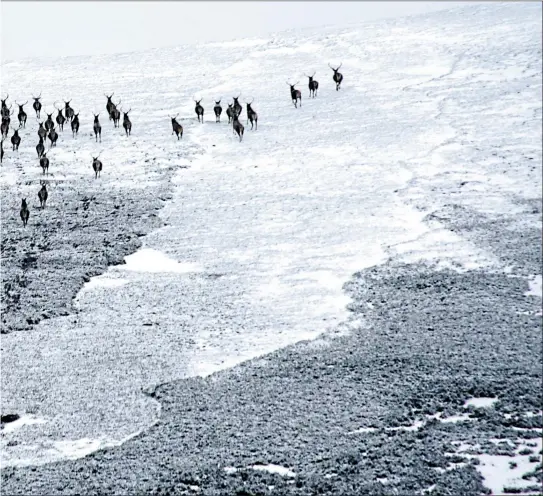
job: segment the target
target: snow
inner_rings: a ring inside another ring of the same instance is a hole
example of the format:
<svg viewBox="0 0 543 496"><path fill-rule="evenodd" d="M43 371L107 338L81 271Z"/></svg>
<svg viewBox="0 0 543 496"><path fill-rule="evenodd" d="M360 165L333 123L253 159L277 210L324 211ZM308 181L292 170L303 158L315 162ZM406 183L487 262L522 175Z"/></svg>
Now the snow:
<svg viewBox="0 0 543 496"><path fill-rule="evenodd" d="M49 102L69 96L83 116L105 106L104 90L115 91L132 110L133 137L127 138L104 119L101 145L89 136L93 121L83 118L78 138L65 131L54 151L49 180L73 181L86 189L93 179L90 158L104 149L100 189L134 191L158 180L157 169L177 165L173 196L159 213L167 225L143 238L143 248L88 283L77 296L78 314L42 322L32 333L13 333L2 337L2 402L11 412L37 408L38 416L55 419L40 426L37 446L21 428L7 434L20 445L1 452L0 464L43 463L74 456L123 440L149 426L157 416L157 403L140 393L144 387L193 375L204 376L302 340L314 339L325 331L349 332L344 285L354 272L387 261L426 261L458 270L481 267L502 268L498 259L426 216L453 203L497 216L502 212L524 212L521 200L541 197L541 98L538 4L492 4L467 8L476 16L445 12L344 28L311 29L263 40L243 40L129 54L16 62L2 65L2 85L14 100L35 91L36 80ZM7 151L0 173L1 186L17 192L1 206L17 212L20 196L35 195L34 185L42 175L34 156L34 120L30 118L18 157ZM259 116L258 132L247 127L241 144L224 121L215 125L210 99L223 97L223 103L241 92L240 102L252 97ZM327 63L337 64L342 58L345 78L341 91L335 92ZM303 107L294 109L284 80L301 81ZM181 142L172 137L169 116L178 112L186 131ZM305 73L315 70L320 85L318 98L309 100ZM205 100L205 124L196 123L192 96L198 94Z"/></svg>
<svg viewBox="0 0 543 496"><path fill-rule="evenodd" d="M540 298L543 298L543 282L542 275L534 275L533 279L529 280L529 291L524 294L527 296L536 296Z"/></svg>
<svg viewBox="0 0 543 496"><path fill-rule="evenodd" d="M279 465L271 464L265 465L253 465L251 468L255 470L266 471L270 473L288 477L295 477L296 475L294 472L287 468Z"/></svg>
<svg viewBox="0 0 543 496"><path fill-rule="evenodd" d="M498 398L480 397L476 398L472 398L468 400L464 403L464 408L469 408L467 407L472 406L476 408L489 408L493 406L498 400Z"/></svg>
<svg viewBox="0 0 543 496"><path fill-rule="evenodd" d="M45 423L46 421L45 419L34 416L36 415L24 414L26 415L21 415L18 419L12 422L6 423L3 428L0 432L3 434L7 434L12 432L25 426Z"/></svg>

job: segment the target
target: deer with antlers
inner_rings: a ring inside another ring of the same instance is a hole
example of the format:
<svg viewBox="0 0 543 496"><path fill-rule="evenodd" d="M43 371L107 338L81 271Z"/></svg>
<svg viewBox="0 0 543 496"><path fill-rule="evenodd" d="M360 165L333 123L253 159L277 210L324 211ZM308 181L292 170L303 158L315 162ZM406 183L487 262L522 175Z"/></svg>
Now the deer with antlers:
<svg viewBox="0 0 543 496"><path fill-rule="evenodd" d="M115 106L116 105L112 102L112 98L114 94L113 92L110 97L105 94L103 95L106 96L107 100L106 106L106 110L110 118L111 121L112 119L112 118L111 114L112 110Z"/></svg>
<svg viewBox="0 0 543 496"><path fill-rule="evenodd" d="M183 135L183 129L182 125L177 122L177 118L179 114L175 115L177 116L171 117L170 116L171 120L172 128L173 129L172 134L176 134L178 141Z"/></svg>
<svg viewBox="0 0 543 496"><path fill-rule="evenodd" d="M25 228L28 222L30 213L27 205L26 198L23 198L21 204L20 212L20 216L23 222L23 225Z"/></svg>
<svg viewBox="0 0 543 496"><path fill-rule="evenodd" d="M55 104L54 106L58 113L55 120L56 120L58 127L59 130L63 131L63 127L65 122L66 122L66 119L62 113L62 108L57 108Z"/></svg>
<svg viewBox="0 0 543 496"><path fill-rule="evenodd" d="M257 131L257 126L258 116L257 114L252 107L252 103L254 102L254 97L253 99L250 103L246 102L247 120L247 124L248 124L250 120L251 126L251 131L253 128L253 123L254 123L256 127L255 128Z"/></svg>
<svg viewBox="0 0 543 496"><path fill-rule="evenodd" d="M196 104L195 109L196 115L197 113L198 122L204 123L204 117L203 119L204 113L204 109L202 105L199 103L203 100L201 99L198 101L193 98Z"/></svg>
<svg viewBox="0 0 543 496"><path fill-rule="evenodd" d="M4 118L10 115L9 110L10 108L11 110L11 104L8 110L8 108L6 103L8 98L9 98L9 94L7 94L5 99L0 99L1 101L1 108L0 113L2 118Z"/></svg>
<svg viewBox="0 0 543 496"><path fill-rule="evenodd" d="M241 116L242 111L242 107L238 100L240 98L241 94L239 94L238 97L233 97L234 102L233 103L233 110L234 114L238 116L238 117Z"/></svg>
<svg viewBox="0 0 543 496"><path fill-rule="evenodd" d="M74 139L79 130L80 123L79 122L79 112L75 114L74 114L70 124L71 124L71 128Z"/></svg>
<svg viewBox="0 0 543 496"><path fill-rule="evenodd" d="M35 110L37 119L40 119L40 114L42 106L42 105L40 101L41 97L41 91L40 94L38 97L34 97L32 94L32 97L34 101L32 105L34 110Z"/></svg>
<svg viewBox="0 0 543 496"><path fill-rule="evenodd" d="M46 131L51 131L49 130L54 129L55 125L53 119L53 113L49 114L46 110L47 119L44 124Z"/></svg>
<svg viewBox="0 0 543 496"><path fill-rule="evenodd" d="M26 102L22 104L17 104L19 103L15 102L18 107L19 107L18 116L19 124L24 128L25 128L27 119L27 115L23 108L28 102L27 100Z"/></svg>
<svg viewBox="0 0 543 496"><path fill-rule="evenodd" d="M229 103L228 104L228 108L227 106L226 114L228 118L228 123L231 124L233 119L234 113L233 104Z"/></svg>
<svg viewBox="0 0 543 496"><path fill-rule="evenodd" d="M38 193L38 197L40 202L40 206L42 210L45 208L47 199L48 197L48 192L46 186L46 182L40 180L41 188Z"/></svg>
<svg viewBox="0 0 543 496"><path fill-rule="evenodd" d="M93 161L92 163L92 167L95 173L95 180L99 177L102 170L103 166L102 162L99 160L99 156L100 156L102 152L101 151L97 157L92 157Z"/></svg>
<svg viewBox="0 0 543 496"><path fill-rule="evenodd" d="M47 173L48 175L48 171L50 162L48 157L47 157L45 151L40 158L39 163L41 168L44 175Z"/></svg>
<svg viewBox="0 0 543 496"><path fill-rule="evenodd" d="M98 142L98 136L100 139L100 144L101 142L101 125L100 125L98 117L99 117L99 114L94 114L93 112L94 117L93 130L96 138L96 142Z"/></svg>
<svg viewBox="0 0 543 496"><path fill-rule="evenodd" d="M111 109L110 120L113 120L114 126L118 128L121 116L121 112L118 108L121 102L121 98L118 103Z"/></svg>
<svg viewBox="0 0 543 496"><path fill-rule="evenodd" d="M314 98L317 96L317 92L319 84L318 81L314 80L314 77L316 73L316 71L315 71L312 76L307 75L305 74L306 78L307 76L309 80L308 87L309 85L309 96L310 98Z"/></svg>
<svg viewBox="0 0 543 496"><path fill-rule="evenodd" d="M131 110L131 108L127 111L122 111L123 113L123 127L127 136L129 136L131 133L132 124L130 120L128 115Z"/></svg>
<svg viewBox="0 0 543 496"><path fill-rule="evenodd" d="M291 98L296 109L297 107L297 101L299 100L300 104L300 108L302 105L302 100L301 91L296 89L295 90L295 86L300 83L298 82L293 85L291 85L287 80L287 84L290 88Z"/></svg>
<svg viewBox="0 0 543 496"><path fill-rule="evenodd" d="M65 103L64 113L66 118L66 120L68 120L71 122L74 116L74 111L72 107L70 105L71 100L67 102L65 100L64 104Z"/></svg>
<svg viewBox="0 0 543 496"><path fill-rule="evenodd" d="M342 82L343 78L342 74L338 72L342 65L342 63L341 62L337 69L335 69L329 64L328 64L330 68L334 71L333 78L334 82L336 83L336 91L338 91Z"/></svg>
<svg viewBox="0 0 543 496"><path fill-rule="evenodd" d="M213 109L216 117L216 122L220 122L220 117L222 112L222 108L220 105L221 100L217 101L215 101L215 105Z"/></svg>
<svg viewBox="0 0 543 496"><path fill-rule="evenodd" d="M21 128L20 127L17 129L13 128L14 133L11 138L12 148L13 146L13 151L18 151L19 146L21 142L21 138L18 133L18 132Z"/></svg>

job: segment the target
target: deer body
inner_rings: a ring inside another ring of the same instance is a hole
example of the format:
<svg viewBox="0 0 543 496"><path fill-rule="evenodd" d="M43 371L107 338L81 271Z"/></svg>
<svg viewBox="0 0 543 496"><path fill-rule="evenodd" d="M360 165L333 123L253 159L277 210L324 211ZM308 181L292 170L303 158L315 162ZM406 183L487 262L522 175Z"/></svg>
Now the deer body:
<svg viewBox="0 0 543 496"><path fill-rule="evenodd" d="M49 114L46 112L46 113L48 117L46 121L45 122L44 126L47 132L48 131L49 131L55 127L55 125L52 117L53 113Z"/></svg>
<svg viewBox="0 0 543 496"><path fill-rule="evenodd" d="M333 79L336 84L336 91L338 91L342 82L343 78L342 74L338 72L342 64L341 62L337 69L335 69L329 64L328 64L330 68L334 71L333 78Z"/></svg>
<svg viewBox="0 0 543 496"><path fill-rule="evenodd" d="M195 100L196 104L195 109L195 111L197 115L198 121L203 123L204 122L203 118L204 114L204 110L203 106L201 106L200 102L203 100L201 99L198 101Z"/></svg>
<svg viewBox="0 0 543 496"><path fill-rule="evenodd" d="M31 97L34 99L33 106L32 104L34 111L35 109L37 119L39 119L42 106L41 101L40 103L41 94L41 92L39 97Z"/></svg>
<svg viewBox="0 0 543 496"><path fill-rule="evenodd" d="M113 92L111 96L104 95L107 97L106 110L110 118L111 121L112 119L111 113L115 105L112 101L112 98L114 94Z"/></svg>
<svg viewBox="0 0 543 496"><path fill-rule="evenodd" d="M234 113L233 104L228 104L228 108L227 108L226 112L228 119L228 123L231 124L234 116Z"/></svg>
<svg viewBox="0 0 543 496"><path fill-rule="evenodd" d="M243 137L244 131L244 127L240 121L237 115L234 115L233 122L233 130L239 137L239 141L241 142Z"/></svg>
<svg viewBox="0 0 543 496"><path fill-rule="evenodd" d="M48 172L49 164L50 162L48 158L44 152L40 158L40 167L42 168L43 174L49 173Z"/></svg>
<svg viewBox="0 0 543 496"><path fill-rule="evenodd" d="M173 129L172 134L176 134L178 140L182 137L183 133L183 129L182 125L179 124L176 119L178 114L173 118L171 118L172 128Z"/></svg>
<svg viewBox="0 0 543 496"><path fill-rule="evenodd" d="M74 139L79 129L79 119L78 117L79 113L75 114L74 114L73 118L71 121L71 127Z"/></svg>
<svg viewBox="0 0 543 496"><path fill-rule="evenodd" d="M38 158L41 158L45 153L45 148L43 138L42 140L41 136L38 145L36 146L36 150L38 155Z"/></svg>
<svg viewBox="0 0 543 496"><path fill-rule="evenodd" d="M234 114L233 115L241 116L242 111L242 107L238 100L240 96L239 94L238 97L233 97L234 102L233 103L233 110Z"/></svg>
<svg viewBox="0 0 543 496"><path fill-rule="evenodd" d="M251 129L253 129L253 122L255 125L257 130L257 125L258 117L257 113L253 110L251 105L254 100L250 103L246 103L247 107L246 112L247 110L247 122L248 124L250 120L251 125Z"/></svg>
<svg viewBox="0 0 543 496"><path fill-rule="evenodd" d="M11 142L13 147L13 151L18 151L18 150L21 140L20 136L18 134L18 130L14 130L14 133L12 137L11 138Z"/></svg>
<svg viewBox="0 0 543 496"><path fill-rule="evenodd" d="M66 123L66 119L62 113L62 109L57 109L58 113L56 117L56 120L58 127L59 130L63 131L63 128L65 121Z"/></svg>
<svg viewBox="0 0 543 496"><path fill-rule="evenodd" d="M95 115L94 114L94 119L93 128L96 139L96 142L98 142L98 137L100 137L100 143L101 141L101 126L98 119L99 114Z"/></svg>
<svg viewBox="0 0 543 496"><path fill-rule="evenodd" d="M299 83L295 83L294 86L287 82L287 83L290 87L291 98L296 109L297 107L297 102L299 99L300 106L301 108L302 104L302 99L300 90L295 89L295 86Z"/></svg>
<svg viewBox="0 0 543 496"><path fill-rule="evenodd" d="M50 141L50 147L55 147L58 139L58 134L55 130L54 128L50 130L49 133L48 137Z"/></svg>
<svg viewBox="0 0 543 496"><path fill-rule="evenodd" d="M92 166L95 173L95 179L97 179L99 177L102 170L103 166L102 162L96 157L97 158L93 158L93 161Z"/></svg>
<svg viewBox="0 0 543 496"><path fill-rule="evenodd" d="M19 125L24 128L26 125L27 118L27 114L25 113L23 108L28 102L28 101L23 104L18 104L16 101L16 103L19 107L18 115Z"/></svg>
<svg viewBox="0 0 543 496"><path fill-rule="evenodd" d="M22 200L20 212L20 216L23 222L23 226L26 227L27 224L29 219L29 210L26 202L26 198L22 199Z"/></svg>
<svg viewBox="0 0 543 496"><path fill-rule="evenodd" d="M43 210L45 208L47 199L48 197L48 192L45 183L42 183L42 187L38 193L38 197L40 202L40 206Z"/></svg>
<svg viewBox="0 0 543 496"><path fill-rule="evenodd" d="M220 118L222 111L222 107L220 106L220 102L222 100L215 102L214 111L216 118L216 122L220 122Z"/></svg>
<svg viewBox="0 0 543 496"><path fill-rule="evenodd" d="M130 120L128 115L131 110L130 108L127 112L123 112L123 127L127 136L129 136L131 133L132 124Z"/></svg>
<svg viewBox="0 0 543 496"><path fill-rule="evenodd" d="M72 101L67 101L69 102L65 102L65 107L64 112L66 119L72 121L72 120L74 116L74 111L70 106L70 102Z"/></svg>
<svg viewBox="0 0 543 496"><path fill-rule="evenodd" d="M309 78L309 84L308 82L309 90L309 96L313 98L317 97L317 92L319 84L318 81L314 80L315 73L311 76L305 76Z"/></svg>
<svg viewBox="0 0 543 496"><path fill-rule="evenodd" d="M38 135L41 140L45 140L46 136L47 136L47 132L44 127L43 124L43 122L39 122L39 124Z"/></svg>
<svg viewBox="0 0 543 496"><path fill-rule="evenodd" d="M3 145L4 139L2 138L0 142L0 163L4 162L3 161L4 152Z"/></svg>

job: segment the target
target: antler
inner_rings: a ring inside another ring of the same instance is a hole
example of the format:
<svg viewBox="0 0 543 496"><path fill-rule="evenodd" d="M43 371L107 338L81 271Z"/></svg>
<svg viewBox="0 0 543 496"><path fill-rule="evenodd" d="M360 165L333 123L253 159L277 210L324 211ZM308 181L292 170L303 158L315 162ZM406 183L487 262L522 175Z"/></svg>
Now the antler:
<svg viewBox="0 0 543 496"><path fill-rule="evenodd" d="M3 99L4 103L9 97L9 94L7 94L5 99Z"/></svg>
<svg viewBox="0 0 543 496"><path fill-rule="evenodd" d="M246 104L251 105L254 101L254 96L251 102L246 102Z"/></svg>
<svg viewBox="0 0 543 496"><path fill-rule="evenodd" d="M337 69L335 70L339 70L341 68L342 64L342 62L341 62Z"/></svg>

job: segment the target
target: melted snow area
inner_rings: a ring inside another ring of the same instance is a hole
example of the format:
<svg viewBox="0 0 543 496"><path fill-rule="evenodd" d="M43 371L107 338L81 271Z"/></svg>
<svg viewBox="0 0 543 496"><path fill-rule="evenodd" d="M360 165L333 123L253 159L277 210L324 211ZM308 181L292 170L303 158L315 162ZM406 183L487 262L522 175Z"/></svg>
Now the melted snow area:
<svg viewBox="0 0 543 496"><path fill-rule="evenodd" d="M495 258L425 216L452 202L494 215L524 211L521 200L541 197L541 88L540 5L503 3L466 7L469 12L449 11L340 29L306 30L262 39L154 50L141 53L7 63L2 68L2 83L15 101L36 91L36 81L49 101L69 96L85 117L77 140L65 131L53 153L52 180L92 177L89 155L104 149L101 187L134 191L157 179L157 170L173 163L179 166L173 198L160 213L167 225L143 238L144 248L85 285L76 298L77 315L44 321L32 332L12 333L2 338L2 403L8 412L33 412L40 420L3 433L0 448L2 465L42 463L77 456L126 439L155 422L158 406L140 391L157 383L194 375L205 375L298 341L313 338L348 318L342 286L354 272L392 258L408 261L425 260L462 270L475 267L497 267ZM259 117L258 131L251 131L244 109L245 138L241 144L225 121L217 125L211 109L213 98L227 100L240 92L242 101L252 98ZM93 141L91 111L105 107L104 92L115 90L132 109L133 136L127 139L103 117L101 146ZM2 184L18 188L19 196L36 194L24 181L42 174L38 166L23 172L6 162L0 172ZM294 109L285 80L301 82L302 108ZM179 143L172 135L169 116L178 112L186 133ZM340 63L345 78L341 90L336 93L328 63ZM305 73L315 70L320 86L317 99L309 99ZM192 95L203 97L205 124L197 124ZM24 148L25 132L19 156L35 162L34 146Z"/></svg>

